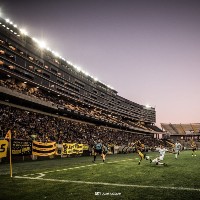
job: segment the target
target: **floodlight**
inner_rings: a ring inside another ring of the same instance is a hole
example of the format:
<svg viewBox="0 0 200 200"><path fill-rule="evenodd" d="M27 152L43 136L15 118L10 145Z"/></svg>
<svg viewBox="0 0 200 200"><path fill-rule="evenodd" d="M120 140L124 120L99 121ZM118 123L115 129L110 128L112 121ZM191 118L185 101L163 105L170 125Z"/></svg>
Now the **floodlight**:
<svg viewBox="0 0 200 200"><path fill-rule="evenodd" d="M37 39L33 37L32 40L36 42L38 42L38 40Z"/></svg>
<svg viewBox="0 0 200 200"><path fill-rule="evenodd" d="M28 35L27 31L24 29L20 29L20 32L24 35Z"/></svg>
<svg viewBox="0 0 200 200"><path fill-rule="evenodd" d="M43 41L38 41L38 43L39 47L43 49L44 48L46 47L46 43Z"/></svg>
<svg viewBox="0 0 200 200"><path fill-rule="evenodd" d="M81 70L81 68L77 66L74 66L79 73Z"/></svg>
<svg viewBox="0 0 200 200"><path fill-rule="evenodd" d="M57 52L53 51L51 52L57 57L59 57L59 54Z"/></svg>
<svg viewBox="0 0 200 200"><path fill-rule="evenodd" d="M73 66L73 64L69 61L67 61L68 64Z"/></svg>
<svg viewBox="0 0 200 200"><path fill-rule="evenodd" d="M98 79L98 78L94 77L94 79L97 83Z"/></svg>
<svg viewBox="0 0 200 200"><path fill-rule="evenodd" d="M89 73L85 71L81 71L87 76L89 76Z"/></svg>
<svg viewBox="0 0 200 200"><path fill-rule="evenodd" d="M152 107L148 104L144 107L149 108L150 108Z"/></svg>

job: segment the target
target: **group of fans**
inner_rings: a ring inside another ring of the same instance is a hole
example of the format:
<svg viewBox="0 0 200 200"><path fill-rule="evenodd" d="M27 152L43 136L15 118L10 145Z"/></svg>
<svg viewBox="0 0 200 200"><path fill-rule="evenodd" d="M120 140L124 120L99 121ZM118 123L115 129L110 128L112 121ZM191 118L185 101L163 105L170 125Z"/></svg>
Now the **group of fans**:
<svg viewBox="0 0 200 200"><path fill-rule="evenodd" d="M167 141L164 141L167 143L171 145L171 150L169 150L162 145L160 145L157 149L159 153L159 156L152 160L151 158L144 153L145 145L140 142L142 141L139 140L132 144L132 145L135 149L135 151L138 155L139 156L139 160L138 165L140 165L140 164L143 159L148 160L151 162L149 163L154 163L157 165L161 165L166 166L167 164L163 162L166 151L167 152L173 153L175 155L175 159L177 159L179 154L183 147L182 147L181 143L177 140L175 144L171 142ZM97 154L101 155L103 162L105 162L106 155L108 151L108 147L106 145L102 144L101 140L97 140L99 141L95 143L93 147L93 152L94 158L93 162L97 161L96 160ZM197 145L196 144L193 140L191 144L192 150L192 156L196 156Z"/></svg>

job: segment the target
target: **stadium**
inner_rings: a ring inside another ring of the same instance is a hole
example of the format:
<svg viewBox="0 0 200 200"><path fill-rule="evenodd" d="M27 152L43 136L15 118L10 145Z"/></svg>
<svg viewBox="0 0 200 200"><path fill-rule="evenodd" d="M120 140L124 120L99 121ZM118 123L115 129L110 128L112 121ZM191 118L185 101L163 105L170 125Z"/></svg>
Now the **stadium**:
<svg viewBox="0 0 200 200"><path fill-rule="evenodd" d="M200 189L198 168L199 156L198 148L200 139L200 124L196 123L190 124L161 124L162 129L156 126L156 111L154 107L139 104L120 96L116 90L93 77L60 56L55 52L46 47L43 42L32 37L8 19L0 18L0 131L1 142L0 151L0 179L1 186L0 199L109 199L200 199ZM164 167L162 162L150 163L158 154L158 148L162 144L167 150L165 161L167 163ZM99 143L106 147L106 158L101 155L96 155L95 145ZM176 159L175 143L178 139L182 150Z"/></svg>

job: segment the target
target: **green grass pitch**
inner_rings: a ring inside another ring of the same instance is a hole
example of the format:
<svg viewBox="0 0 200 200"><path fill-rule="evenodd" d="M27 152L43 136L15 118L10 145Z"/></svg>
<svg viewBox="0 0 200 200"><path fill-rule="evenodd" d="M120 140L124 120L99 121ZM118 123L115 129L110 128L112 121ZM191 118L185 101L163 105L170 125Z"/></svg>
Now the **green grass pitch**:
<svg viewBox="0 0 200 200"><path fill-rule="evenodd" d="M200 151L196 152L197 156L192 157L192 151L182 151L177 160L174 158L174 154L166 153L164 161L168 166L158 166L144 159L139 166L138 163L139 159L136 153L112 155L108 155L104 164L98 155L96 163L92 163L93 157L60 158L60 159L37 161L18 163L13 163L13 179L9 175L9 164L0 164L0 186L1 184L0 197L1 200L41 200L45 199L52 200L66 200L75 199L79 200L106 199L122 199L127 200L138 199L142 200L146 199L150 200L165 199L184 199L188 200L195 199L200 199ZM151 158L155 158L158 153L147 153Z"/></svg>

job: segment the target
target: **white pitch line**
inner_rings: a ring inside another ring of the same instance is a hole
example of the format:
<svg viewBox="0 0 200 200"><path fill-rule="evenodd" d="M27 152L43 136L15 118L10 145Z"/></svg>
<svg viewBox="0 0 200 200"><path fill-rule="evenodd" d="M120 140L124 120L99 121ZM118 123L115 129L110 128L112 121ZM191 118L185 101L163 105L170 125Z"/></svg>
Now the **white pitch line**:
<svg viewBox="0 0 200 200"><path fill-rule="evenodd" d="M110 183L100 182L91 182L79 181L65 180L51 179L47 179L36 177L37 178L29 177L16 176L13 178L26 179L39 180L55 182L72 183L84 184L97 185L115 186L121 187L125 187L142 188L147 188L160 189L177 190L192 191L196 191L200 192L200 189L198 188L192 188L176 187L159 186L137 185L121 184Z"/></svg>
<svg viewBox="0 0 200 200"><path fill-rule="evenodd" d="M41 176L37 176L36 178L40 178L46 175L42 173L37 173Z"/></svg>
<svg viewBox="0 0 200 200"><path fill-rule="evenodd" d="M77 169L85 167L89 167L98 165L102 164L106 164L104 163L97 163L99 164L94 163L93 164L81 166L77 166L72 168L67 168L59 170L59 169L54 171L50 171L39 173L24 175L22 176L29 176L29 175L33 176L39 174L43 174L44 177L46 175L44 174L50 173L62 171L73 170L73 169ZM110 162L105 162L107 163L111 164L110 163L122 162L130 160L134 160L132 159L125 159L127 160L122 160ZM38 177L36 178L38 178L42 177L40 176Z"/></svg>

